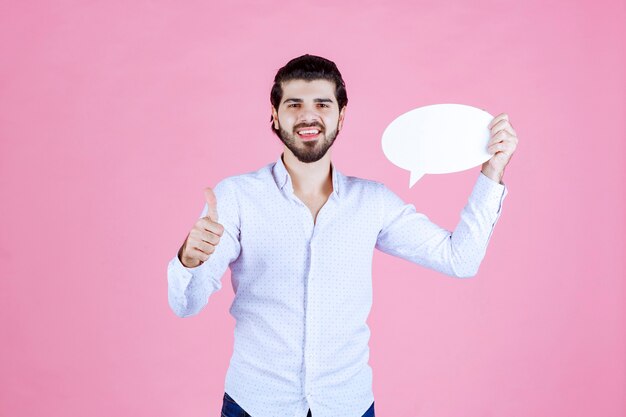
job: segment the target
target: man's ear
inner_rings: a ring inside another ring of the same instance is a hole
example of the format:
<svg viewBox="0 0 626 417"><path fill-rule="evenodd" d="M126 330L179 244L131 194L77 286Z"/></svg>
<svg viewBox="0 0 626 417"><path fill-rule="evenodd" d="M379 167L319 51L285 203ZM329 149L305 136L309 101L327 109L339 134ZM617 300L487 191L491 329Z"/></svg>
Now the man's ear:
<svg viewBox="0 0 626 417"><path fill-rule="evenodd" d="M344 122L346 107L348 106L344 106L341 110L339 114L338 129L339 130L341 130L343 126L343 120Z"/></svg>
<svg viewBox="0 0 626 417"><path fill-rule="evenodd" d="M271 108L272 116L272 121L274 131L279 129L278 115L276 110L272 104Z"/></svg>

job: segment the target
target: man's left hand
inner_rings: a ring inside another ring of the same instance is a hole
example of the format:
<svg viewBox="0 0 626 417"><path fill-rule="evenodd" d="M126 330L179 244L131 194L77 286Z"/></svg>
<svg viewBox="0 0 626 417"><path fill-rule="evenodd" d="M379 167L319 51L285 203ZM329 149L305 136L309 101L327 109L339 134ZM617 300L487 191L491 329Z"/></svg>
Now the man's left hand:
<svg viewBox="0 0 626 417"><path fill-rule="evenodd" d="M492 119L488 127L491 133L487 147L488 153L495 153L490 159L483 164L481 172L486 176L499 183L501 182L505 167L509 162L517 146L518 140L516 133L512 126L506 113L502 113Z"/></svg>

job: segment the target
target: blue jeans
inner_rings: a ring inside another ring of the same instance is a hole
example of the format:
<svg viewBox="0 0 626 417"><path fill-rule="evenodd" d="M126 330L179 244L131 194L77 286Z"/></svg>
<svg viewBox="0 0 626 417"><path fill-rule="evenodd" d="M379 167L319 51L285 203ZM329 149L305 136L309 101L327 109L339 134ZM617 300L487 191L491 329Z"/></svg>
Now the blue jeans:
<svg viewBox="0 0 626 417"><path fill-rule="evenodd" d="M244 410L225 392L223 399L223 404L221 412L221 417L252 417ZM374 401L369 409L364 413L362 417L375 417L374 408ZM312 417L310 409L306 417Z"/></svg>

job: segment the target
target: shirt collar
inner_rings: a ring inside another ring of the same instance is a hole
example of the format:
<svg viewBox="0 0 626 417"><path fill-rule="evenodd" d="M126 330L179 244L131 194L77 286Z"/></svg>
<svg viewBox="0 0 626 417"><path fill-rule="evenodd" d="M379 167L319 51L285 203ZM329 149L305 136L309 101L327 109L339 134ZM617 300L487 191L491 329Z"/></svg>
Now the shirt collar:
<svg viewBox="0 0 626 417"><path fill-rule="evenodd" d="M283 154L281 153L277 160L272 169L272 173L274 177L276 183L279 188L282 189L287 185L289 190L293 193L293 187L290 176L286 168L282 159ZM331 161L331 167L333 188L333 192L338 198L340 194L340 187L343 180L343 176L336 168Z"/></svg>

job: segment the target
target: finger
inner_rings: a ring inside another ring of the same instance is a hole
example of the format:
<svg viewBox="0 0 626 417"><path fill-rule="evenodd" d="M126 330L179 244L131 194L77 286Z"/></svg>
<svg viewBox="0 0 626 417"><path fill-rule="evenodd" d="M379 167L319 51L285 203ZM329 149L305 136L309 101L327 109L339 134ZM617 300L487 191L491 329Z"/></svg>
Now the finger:
<svg viewBox="0 0 626 417"><path fill-rule="evenodd" d="M493 118L491 122L489 123L488 128L490 129L497 123L501 120L508 120L508 116L506 113L502 113L497 116Z"/></svg>
<svg viewBox="0 0 626 417"><path fill-rule="evenodd" d="M210 218L205 217L198 220L197 227L201 230L207 231L221 237L224 231L224 227L220 224L210 219Z"/></svg>
<svg viewBox="0 0 626 417"><path fill-rule="evenodd" d="M511 147L511 151L515 149L518 143L518 138L512 135L506 131L502 131L492 137L488 143L487 147L491 146L497 143L503 143L510 147Z"/></svg>
<svg viewBox="0 0 626 417"><path fill-rule="evenodd" d="M508 155L510 155L514 152L515 148L513 144L508 143L504 142L500 142L493 145L488 148L488 152L493 154L500 153L504 153Z"/></svg>
<svg viewBox="0 0 626 417"><path fill-rule="evenodd" d="M208 242L201 240L197 239L191 242L190 243L189 248L192 249L208 254L212 254L217 246L217 244L208 243Z"/></svg>
<svg viewBox="0 0 626 417"><path fill-rule="evenodd" d="M203 253L207 254L209 255L214 253L216 248L216 245L211 244L202 241L197 243L199 244L194 248L196 248Z"/></svg>
<svg viewBox="0 0 626 417"><path fill-rule="evenodd" d="M190 255L192 258L200 260L202 262L204 262L209 258L210 254L205 252L201 250L196 247L192 247L190 251Z"/></svg>
<svg viewBox="0 0 626 417"><path fill-rule="evenodd" d="M504 131L500 131L497 133L493 134L488 142L488 146L492 146L491 145L509 140L512 136L511 135L508 131L502 130Z"/></svg>
<svg viewBox="0 0 626 417"><path fill-rule="evenodd" d="M503 152L507 151L509 148L506 143L500 142L490 146L488 149L489 152L494 154L502 151Z"/></svg>
<svg viewBox="0 0 626 417"><path fill-rule="evenodd" d="M496 133L502 130L506 130L507 131L514 136L516 135L516 134L509 121L505 119L504 119L497 123L490 129L492 133Z"/></svg>
<svg viewBox="0 0 626 417"><path fill-rule="evenodd" d="M212 220L216 222L218 221L217 204L216 197L213 191L210 187L206 187L204 191L205 198L208 208L207 216L211 218Z"/></svg>
<svg viewBox="0 0 626 417"><path fill-rule="evenodd" d="M189 247L197 247L203 244L209 244L216 245L219 243L220 237L208 231L193 229L188 240Z"/></svg>
<svg viewBox="0 0 626 417"><path fill-rule="evenodd" d="M220 240L220 236L210 232L202 234L200 238L202 242L205 242L214 245L214 246L218 244Z"/></svg>
<svg viewBox="0 0 626 417"><path fill-rule="evenodd" d="M492 154L494 154L498 152L498 151L502 149L502 145L501 143L497 143L488 147L488 152Z"/></svg>
<svg viewBox="0 0 626 417"><path fill-rule="evenodd" d="M509 162L512 157L512 154L510 154L504 151L500 151L493 157L496 158L501 162L505 163L505 164Z"/></svg>

